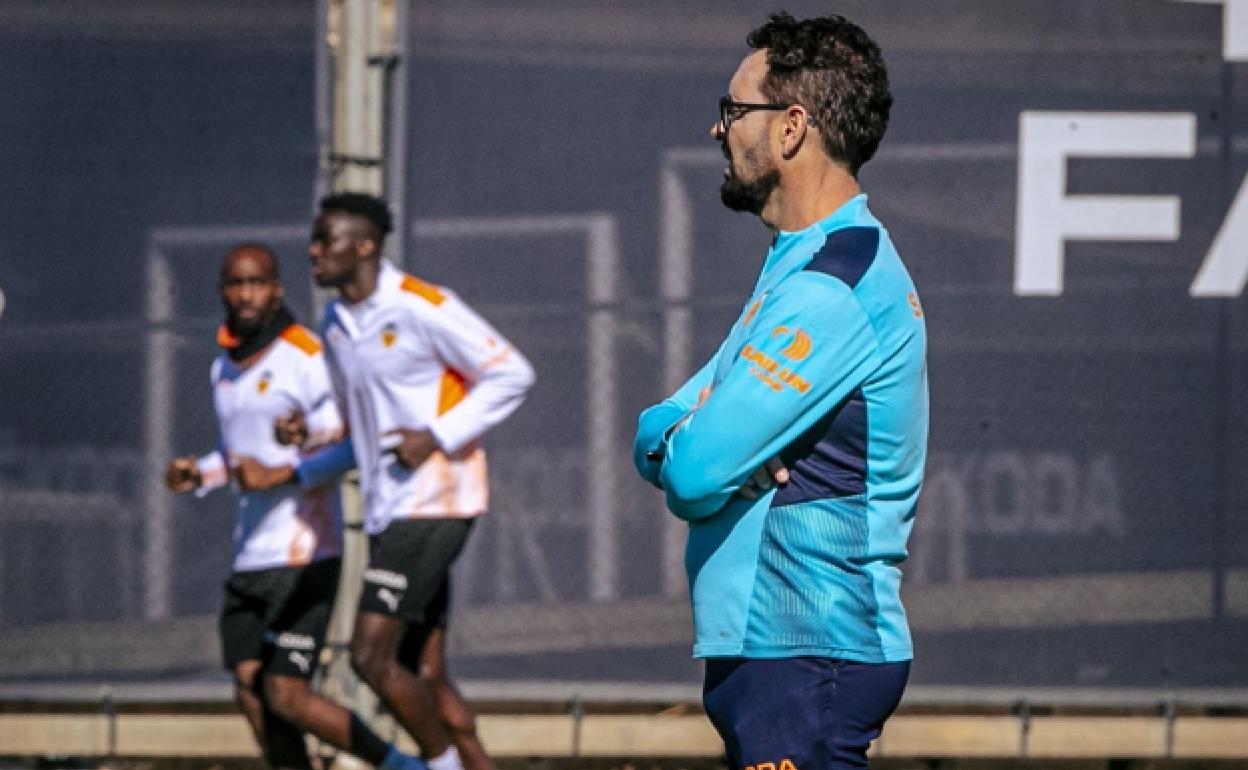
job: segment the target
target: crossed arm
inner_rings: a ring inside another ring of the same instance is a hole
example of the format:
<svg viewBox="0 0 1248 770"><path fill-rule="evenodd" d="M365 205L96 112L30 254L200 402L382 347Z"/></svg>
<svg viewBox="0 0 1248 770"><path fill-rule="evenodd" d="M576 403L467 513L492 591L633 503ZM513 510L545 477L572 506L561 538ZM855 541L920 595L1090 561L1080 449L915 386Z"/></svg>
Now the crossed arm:
<svg viewBox="0 0 1248 770"><path fill-rule="evenodd" d="M642 413L633 458L642 476L666 492L668 508L681 519L696 520L716 514L736 495L757 497L779 473L778 454L859 386L877 363L877 347L869 318L847 286L823 274L799 274L778 287L757 317L739 350L720 350L710 363L669 399ZM709 386L710 390L700 403L695 395ZM734 356L730 364L719 360L724 355Z"/></svg>

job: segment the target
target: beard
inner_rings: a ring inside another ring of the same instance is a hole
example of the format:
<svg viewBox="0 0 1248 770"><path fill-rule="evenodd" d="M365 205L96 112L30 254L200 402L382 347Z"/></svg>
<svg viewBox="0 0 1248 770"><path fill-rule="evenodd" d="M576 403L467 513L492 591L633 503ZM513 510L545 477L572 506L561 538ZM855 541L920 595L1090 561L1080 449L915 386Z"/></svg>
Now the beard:
<svg viewBox="0 0 1248 770"><path fill-rule="evenodd" d="M240 318L231 314L228 318L226 325L230 332L240 337L248 337L266 326L263 316L259 316L249 319Z"/></svg>
<svg viewBox="0 0 1248 770"><path fill-rule="evenodd" d="M720 188L721 201L728 209L760 215L773 190L778 186L780 178L779 170L773 165L753 180L747 182L737 174L737 165L733 163L725 147L725 154L730 160L728 173ZM756 167L764 166L766 162L764 155L757 147L751 147L745 151L743 160L750 165Z"/></svg>
<svg viewBox="0 0 1248 770"><path fill-rule="evenodd" d="M280 301L265 307L262 307L254 318L245 318L238 316L226 303L226 328L233 334L239 337L248 337L272 324L281 307Z"/></svg>

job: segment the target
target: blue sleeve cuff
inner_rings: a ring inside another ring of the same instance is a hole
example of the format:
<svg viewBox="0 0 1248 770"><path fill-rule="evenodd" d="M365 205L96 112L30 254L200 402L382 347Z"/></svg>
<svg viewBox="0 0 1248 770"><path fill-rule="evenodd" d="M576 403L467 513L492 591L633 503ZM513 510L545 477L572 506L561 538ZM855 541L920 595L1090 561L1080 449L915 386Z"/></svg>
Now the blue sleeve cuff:
<svg viewBox="0 0 1248 770"><path fill-rule="evenodd" d="M304 489L310 489L326 485L357 465L350 440L345 438L323 447L313 453L302 458L295 471L300 485Z"/></svg>

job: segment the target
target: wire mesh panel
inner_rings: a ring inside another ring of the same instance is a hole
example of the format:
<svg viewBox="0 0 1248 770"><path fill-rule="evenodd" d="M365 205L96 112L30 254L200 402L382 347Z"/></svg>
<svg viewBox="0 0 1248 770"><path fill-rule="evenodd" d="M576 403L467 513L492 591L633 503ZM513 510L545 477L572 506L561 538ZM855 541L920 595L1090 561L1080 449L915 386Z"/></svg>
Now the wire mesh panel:
<svg viewBox="0 0 1248 770"><path fill-rule="evenodd" d="M929 328L932 428L927 480L904 570L920 685L1248 686L1240 655L1248 628L1248 485L1244 485L1248 319L1244 310L1248 73L1236 3L1062 0L1042 4L847 2L834 9L863 24L884 48L896 101L889 133L861 181L920 287ZM680 524L663 510L662 496L635 477L627 456L637 413L672 390L713 353L752 288L770 235L754 218L727 213L717 199L725 158L707 134L749 31L769 9L749 2L413 3L408 18L404 219L394 237L408 271L455 289L532 359L539 379L524 407L488 436L492 501L456 570L451 646L456 673L469 677L694 682ZM11 240L0 262L0 679L198 676L218 669L214 619L230 557L231 495L175 499L158 477L169 455L206 451L215 441L207 374L221 312L215 289L217 260L233 242L256 239L277 248L292 307L310 321L313 302L304 255L315 174L313 9L305 3L125 3L113 13L79 2L80 19L25 3L0 24L4 191L0 222ZM828 11L821 2L790 5L797 16Z"/></svg>

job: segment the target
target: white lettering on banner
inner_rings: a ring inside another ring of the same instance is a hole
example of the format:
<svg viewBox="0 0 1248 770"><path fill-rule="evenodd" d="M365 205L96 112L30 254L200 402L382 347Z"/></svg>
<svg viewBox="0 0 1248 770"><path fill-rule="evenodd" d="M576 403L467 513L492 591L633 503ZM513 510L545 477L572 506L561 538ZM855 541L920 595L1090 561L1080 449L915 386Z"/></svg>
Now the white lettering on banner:
<svg viewBox="0 0 1248 770"><path fill-rule="evenodd" d="M1191 297L1235 297L1241 294L1248 279L1248 178L1247 176L1190 289Z"/></svg>
<svg viewBox="0 0 1248 770"><path fill-rule="evenodd" d="M1179 236L1180 203L1177 196L1066 195L1067 159L1074 157L1128 157L1191 158L1196 152L1196 118L1191 113L1108 113L1024 111L1020 116L1020 146L1015 261L1015 294L1057 297L1064 288L1064 240L1175 241Z"/></svg>
<svg viewBox="0 0 1248 770"><path fill-rule="evenodd" d="M0 289L0 317L3 317L5 306L5 297L4 293L2 289Z"/></svg>
<svg viewBox="0 0 1248 770"><path fill-rule="evenodd" d="M1176 0L1180 2L1211 4L1219 4L1223 5L1222 38L1222 56L1226 62L1239 62L1248 61L1248 0Z"/></svg>
<svg viewBox="0 0 1248 770"><path fill-rule="evenodd" d="M1248 0L1223 0L1224 4L1223 31L1223 56L1226 61L1239 62L1248 62Z"/></svg>
<svg viewBox="0 0 1248 770"><path fill-rule="evenodd" d="M1055 537L1122 537L1128 526L1121 506L1121 488L1111 456L1102 453L1089 459L1069 453L1001 451L997 452L934 455L929 465L920 502L920 510L911 542L911 560L908 572L918 583L939 579L957 582L972 578L969 538L973 535L995 539Z"/></svg>

